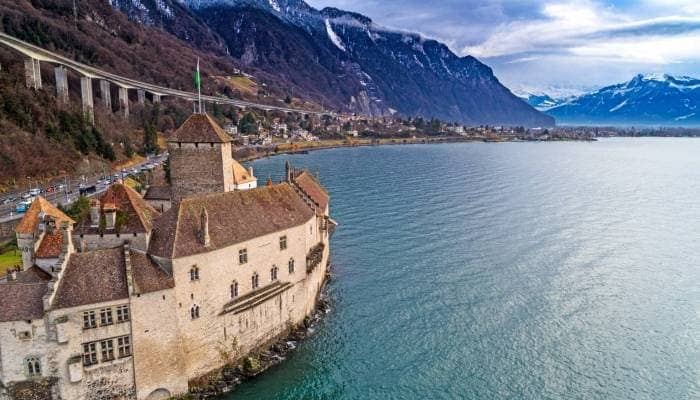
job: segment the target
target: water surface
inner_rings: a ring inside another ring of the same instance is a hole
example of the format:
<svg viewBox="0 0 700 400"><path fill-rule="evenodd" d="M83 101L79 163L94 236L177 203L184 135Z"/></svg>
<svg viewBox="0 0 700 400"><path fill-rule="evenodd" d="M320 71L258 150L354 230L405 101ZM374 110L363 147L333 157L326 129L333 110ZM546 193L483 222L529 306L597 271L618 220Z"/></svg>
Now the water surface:
<svg viewBox="0 0 700 400"><path fill-rule="evenodd" d="M318 328L318 333L281 365L229 394L230 399L700 399L700 139L615 139L589 143L481 143L345 148L258 160L253 163L260 181L282 178L285 159L316 172L332 196L332 215L341 224L333 239L333 279L329 287L334 310Z"/></svg>

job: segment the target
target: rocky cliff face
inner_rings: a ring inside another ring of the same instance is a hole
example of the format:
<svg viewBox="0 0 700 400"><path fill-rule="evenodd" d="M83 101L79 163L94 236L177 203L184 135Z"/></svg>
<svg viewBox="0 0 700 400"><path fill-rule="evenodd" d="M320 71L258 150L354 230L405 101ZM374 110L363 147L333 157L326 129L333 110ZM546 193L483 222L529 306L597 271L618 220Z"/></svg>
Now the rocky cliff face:
<svg viewBox="0 0 700 400"><path fill-rule="evenodd" d="M397 113L410 116L420 115L473 124L493 124L547 126L554 124L553 119L539 112L513 94L499 82L490 68L471 56L459 57L442 43L410 33L392 31L376 25L366 16L333 8L317 10L300 0L185 0L181 2L170 0L112 0L112 4L130 16L148 24L156 24L173 34L200 47L205 45L213 51L223 51L248 67L262 71L272 79L285 82L292 96L304 94L330 108L372 115L387 115Z"/></svg>

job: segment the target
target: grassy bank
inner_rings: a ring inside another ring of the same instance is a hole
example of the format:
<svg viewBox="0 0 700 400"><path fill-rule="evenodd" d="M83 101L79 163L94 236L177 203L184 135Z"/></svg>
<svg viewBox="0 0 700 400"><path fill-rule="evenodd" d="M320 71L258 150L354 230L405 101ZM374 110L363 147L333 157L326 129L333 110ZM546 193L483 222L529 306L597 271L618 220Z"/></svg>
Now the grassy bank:
<svg viewBox="0 0 700 400"><path fill-rule="evenodd" d="M6 271L10 268L21 264L21 253L14 243L10 243L5 245L0 245L0 276L6 275Z"/></svg>

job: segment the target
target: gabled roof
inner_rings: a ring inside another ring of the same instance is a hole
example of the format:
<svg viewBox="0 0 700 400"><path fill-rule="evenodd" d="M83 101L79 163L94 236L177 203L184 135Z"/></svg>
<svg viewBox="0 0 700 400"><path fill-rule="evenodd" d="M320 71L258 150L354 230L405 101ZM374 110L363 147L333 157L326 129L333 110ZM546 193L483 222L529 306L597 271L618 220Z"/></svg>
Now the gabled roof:
<svg viewBox="0 0 700 400"><path fill-rule="evenodd" d="M308 171L302 171L299 175L294 178L294 183L308 196L312 199L321 210L323 212L328 204L329 200L329 195L320 183Z"/></svg>
<svg viewBox="0 0 700 400"><path fill-rule="evenodd" d="M61 253L63 245L63 237L62 233L60 229L56 229L50 233L48 232L44 235L37 250L35 254L36 258L58 258Z"/></svg>
<svg viewBox="0 0 700 400"><path fill-rule="evenodd" d="M234 158L233 162L233 166L232 170L234 183L238 185L258 180L254 176L250 174L248 170L244 167L237 161Z"/></svg>
<svg viewBox="0 0 700 400"><path fill-rule="evenodd" d="M51 275L46 272L40 268L36 266L32 266L26 270L17 272L15 282L18 283L30 284L37 283L43 283L47 282L51 279Z"/></svg>
<svg viewBox="0 0 700 400"><path fill-rule="evenodd" d="M0 322L29 320L33 320L42 318L44 313L43 304L43 298L47 291L47 282L31 283L26 283L10 282L0 284Z"/></svg>
<svg viewBox="0 0 700 400"><path fill-rule="evenodd" d="M146 233L151 231L153 220L160 214L135 191L129 187L123 184L118 183L110 186L100 199L101 207L104 212L104 205L116 205L117 213L124 216L124 220L119 229L119 233ZM92 222L88 219L84 219L76 229L76 233L96 233L99 228L92 226Z"/></svg>
<svg viewBox="0 0 700 400"><path fill-rule="evenodd" d="M149 248L149 253L158 257L173 258L188 256L221 248L303 224L313 217L314 213L288 183L283 183L250 190L229 192L186 198L165 213L156 221ZM200 238L201 217L203 208L207 210L210 241L209 246L204 246Z"/></svg>
<svg viewBox="0 0 700 400"><path fill-rule="evenodd" d="M68 216L41 196L38 196L32 203L20 222L15 229L15 233L21 233L26 234L36 232L37 229L40 222L40 214L42 213L50 216L54 218L57 227L60 227L61 222L65 221L71 224L75 222Z"/></svg>
<svg viewBox="0 0 700 400"><path fill-rule="evenodd" d="M167 142L196 143L225 143L233 141L214 120L208 114L192 114L171 136Z"/></svg>
<svg viewBox="0 0 700 400"><path fill-rule="evenodd" d="M110 249L98 250L82 253L75 253L71 255L57 290L52 307L56 309L73 307L82 305L98 303L128 298L128 287L127 283L124 250L122 246Z"/></svg>

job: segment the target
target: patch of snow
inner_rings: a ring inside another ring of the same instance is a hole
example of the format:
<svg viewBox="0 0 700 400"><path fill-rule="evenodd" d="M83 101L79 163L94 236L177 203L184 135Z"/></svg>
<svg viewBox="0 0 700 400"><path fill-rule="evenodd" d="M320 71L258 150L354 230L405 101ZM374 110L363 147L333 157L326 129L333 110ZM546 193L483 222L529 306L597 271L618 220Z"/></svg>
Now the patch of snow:
<svg viewBox="0 0 700 400"><path fill-rule="evenodd" d="M625 99L623 102L614 107L609 110L609 112L614 112L620 109L626 105L628 101L628 99Z"/></svg>
<svg viewBox="0 0 700 400"><path fill-rule="evenodd" d="M331 41L336 47L345 52L347 50L346 49L342 42L340 38L334 31L329 20L330 19L325 19L325 25L328 36Z"/></svg>
<svg viewBox="0 0 700 400"><path fill-rule="evenodd" d="M281 12L281 9L277 1L275 0L268 0L269 3L273 10L274 10L277 12Z"/></svg>
<svg viewBox="0 0 700 400"><path fill-rule="evenodd" d="M167 5L164 1L165 0L155 0L155 3L158 10L163 13L166 17L171 18L173 18L174 14L174 13L170 6Z"/></svg>
<svg viewBox="0 0 700 400"><path fill-rule="evenodd" d="M696 115L696 113L692 113L687 115L686 115L675 118L674 120L678 121L686 119L692 117Z"/></svg>
<svg viewBox="0 0 700 400"><path fill-rule="evenodd" d="M425 68L423 63L419 61L419 60L415 54L414 53L413 57L415 61L421 68Z"/></svg>

